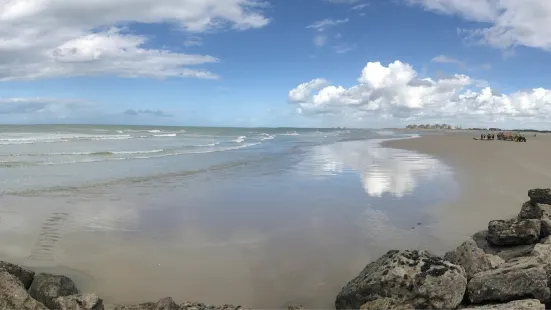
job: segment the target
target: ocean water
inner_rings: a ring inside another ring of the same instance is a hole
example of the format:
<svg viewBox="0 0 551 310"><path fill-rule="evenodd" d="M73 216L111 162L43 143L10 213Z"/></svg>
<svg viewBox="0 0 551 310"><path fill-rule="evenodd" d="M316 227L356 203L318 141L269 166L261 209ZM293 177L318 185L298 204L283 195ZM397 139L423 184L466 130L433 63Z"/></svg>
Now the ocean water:
<svg viewBox="0 0 551 310"><path fill-rule="evenodd" d="M263 128L223 128L49 125L45 126L0 126L0 258L71 276L82 289L97 292L109 303L149 301L169 295L179 301L192 300L210 303L232 303L261 308L283 307L292 302L314 307L330 307L339 289L370 261L392 248L427 248L438 251L445 246L430 232L430 224L435 220L427 210L458 192L452 168L431 156L381 147L380 143L388 139L415 138L411 135L390 130Z"/></svg>

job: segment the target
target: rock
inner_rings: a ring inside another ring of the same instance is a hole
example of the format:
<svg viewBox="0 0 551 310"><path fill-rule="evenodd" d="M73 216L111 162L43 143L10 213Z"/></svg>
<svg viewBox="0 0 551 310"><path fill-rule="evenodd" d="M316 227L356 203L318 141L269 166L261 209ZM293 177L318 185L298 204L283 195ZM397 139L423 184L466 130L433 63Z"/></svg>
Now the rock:
<svg viewBox="0 0 551 310"><path fill-rule="evenodd" d="M0 261L0 269L6 270L9 273L13 275L21 281L25 288L25 290L29 288L33 280L35 272L23 268L17 265L2 261Z"/></svg>
<svg viewBox="0 0 551 310"><path fill-rule="evenodd" d="M551 219L547 218L545 218L541 220L541 237L543 238L547 237L551 235Z"/></svg>
<svg viewBox="0 0 551 310"><path fill-rule="evenodd" d="M528 191L528 195L530 199L530 201L534 203L551 204L551 189L532 189Z"/></svg>
<svg viewBox="0 0 551 310"><path fill-rule="evenodd" d="M46 306L32 298L25 289L23 283L14 275L4 270L0 270L0 309L36 310L48 310Z"/></svg>
<svg viewBox="0 0 551 310"><path fill-rule="evenodd" d="M546 272L543 265L537 262L537 259L530 257L528 258L518 258L504 264L495 269L478 273L469 281L467 289L468 298L471 303L496 302L505 302L523 298L534 298L546 303L551 296L551 291L547 286L548 282Z"/></svg>
<svg viewBox="0 0 551 310"><path fill-rule="evenodd" d="M240 306L236 306L227 304L218 306L210 305L206 305L202 303L188 302L186 302L179 305L182 310L235 310L244 309Z"/></svg>
<svg viewBox="0 0 551 310"><path fill-rule="evenodd" d="M445 254L444 259L452 263L463 267L469 280L471 278L477 273L488 270L494 269L505 262L505 260L498 256L491 254L486 254L483 250L478 247L476 242L471 238L463 243L455 250Z"/></svg>
<svg viewBox="0 0 551 310"><path fill-rule="evenodd" d="M155 310L179 310L180 308L174 301L171 297L166 297L159 300L156 305Z"/></svg>
<svg viewBox="0 0 551 310"><path fill-rule="evenodd" d="M147 302L145 303L130 305L118 305L112 310L155 310L156 304L157 303L151 302Z"/></svg>
<svg viewBox="0 0 551 310"><path fill-rule="evenodd" d="M77 295L73 295L58 297L53 300L53 307L51 307L51 310L104 310L103 300L95 294L79 294Z"/></svg>
<svg viewBox="0 0 551 310"><path fill-rule="evenodd" d="M536 203L528 201L523 204L520 212L518 216L519 219L536 219L551 218L551 205L548 204Z"/></svg>
<svg viewBox="0 0 551 310"><path fill-rule="evenodd" d="M32 297L41 302L49 308L54 308L55 305L54 300L58 297L73 295L79 294L79 292L72 280L64 276L41 273L36 275L29 289L29 292Z"/></svg>
<svg viewBox="0 0 551 310"><path fill-rule="evenodd" d="M389 252L374 262L368 264L358 276L346 284L338 295L335 302L336 309L357 309L368 302L383 298L394 298L402 304L409 304L416 308L456 308L463 299L467 281L465 272L462 267L455 265L425 251L394 251Z"/></svg>
<svg viewBox="0 0 551 310"><path fill-rule="evenodd" d="M305 307L301 305L297 305L293 304L288 306L288 310L305 310L308 308L305 308Z"/></svg>
<svg viewBox="0 0 551 310"><path fill-rule="evenodd" d="M541 227L541 221L533 219L523 220L512 219L510 220L495 220L489 222L487 239L489 243L500 246L513 245L522 245L535 243L539 240Z"/></svg>
<svg viewBox="0 0 551 310"><path fill-rule="evenodd" d="M488 243L487 238L488 231L484 230L473 235L473 239L477 244L477 246L483 250L487 254L491 254L496 255L500 257L506 261L519 257L528 256L533 251L535 244L525 245L510 246L504 247L498 246L494 246Z"/></svg>
<svg viewBox="0 0 551 310"><path fill-rule="evenodd" d="M525 299L523 300L518 300L502 304L487 305L475 307L462 308L462 310L521 310L544 310L546 306L538 300L534 299Z"/></svg>
<svg viewBox="0 0 551 310"><path fill-rule="evenodd" d="M366 303L360 307L360 310L392 310L390 309L397 310L416 310L413 306L406 304L401 304L398 300L391 298L380 298L382 299L377 299Z"/></svg>

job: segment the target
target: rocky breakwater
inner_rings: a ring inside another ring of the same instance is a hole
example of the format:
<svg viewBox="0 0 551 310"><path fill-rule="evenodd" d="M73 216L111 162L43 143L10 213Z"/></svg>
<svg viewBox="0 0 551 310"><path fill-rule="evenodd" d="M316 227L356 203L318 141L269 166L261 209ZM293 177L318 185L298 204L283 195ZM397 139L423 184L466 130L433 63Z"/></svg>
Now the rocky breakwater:
<svg viewBox="0 0 551 310"><path fill-rule="evenodd" d="M489 222L488 229L475 234L453 251L449 252L442 258L420 250L391 251L374 262L368 264L359 276L347 283L338 295L335 304L337 309L468 309L546 309L545 305L551 306L551 189L533 189L528 191L529 201L524 203L518 216L508 220L494 220Z"/></svg>
<svg viewBox="0 0 551 310"><path fill-rule="evenodd" d="M0 309L19 310L239 310L240 306L227 305L215 306L192 302L186 302L178 304L170 297L163 298L156 302L150 302L135 304L105 306L102 299L93 293L81 293L71 279L65 276L42 273L36 274L32 271L10 263L0 261ZM299 306L292 306L288 309L297 310L303 309Z"/></svg>

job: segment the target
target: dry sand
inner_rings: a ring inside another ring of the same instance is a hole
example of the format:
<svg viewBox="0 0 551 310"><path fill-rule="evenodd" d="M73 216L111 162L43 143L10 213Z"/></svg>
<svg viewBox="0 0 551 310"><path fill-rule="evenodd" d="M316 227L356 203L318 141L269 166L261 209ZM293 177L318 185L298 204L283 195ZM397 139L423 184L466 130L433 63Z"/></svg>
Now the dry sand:
<svg viewBox="0 0 551 310"><path fill-rule="evenodd" d="M527 194L528 189L551 187L551 135L539 135L534 138L532 133L526 135L528 141L524 143L494 140L488 141L473 140L473 137L480 137L480 133L472 132L454 132L441 135L424 136L416 139L389 141L384 146L409 150L436 156L454 168L460 187L459 197L453 202L435 206L432 213L438 221L432 228L432 234L448 244L458 244L477 231L487 228L488 221L495 219L504 219L514 217L520 209L522 203L528 199Z"/></svg>

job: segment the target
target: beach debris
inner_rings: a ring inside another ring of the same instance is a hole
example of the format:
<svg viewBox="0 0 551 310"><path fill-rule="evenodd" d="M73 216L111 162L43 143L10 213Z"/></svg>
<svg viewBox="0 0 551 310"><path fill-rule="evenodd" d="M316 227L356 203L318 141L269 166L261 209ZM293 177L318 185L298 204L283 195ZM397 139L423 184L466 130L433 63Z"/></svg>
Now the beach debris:
<svg viewBox="0 0 551 310"><path fill-rule="evenodd" d="M410 250L402 251L392 250L374 262L369 263L359 275L344 286L338 295L335 302L336 309L358 309L367 302L386 297L394 298L404 305L410 305L416 308L425 309L452 309L458 306L463 298L467 283L464 268L446 261L439 257L422 250Z"/></svg>
<svg viewBox="0 0 551 310"><path fill-rule="evenodd" d="M518 310L544 310L546 306L539 301L540 300L534 299L525 299L523 300L517 300L502 304L495 304L480 306L462 308L462 310L513 310L511 309Z"/></svg>
<svg viewBox="0 0 551 310"><path fill-rule="evenodd" d="M10 309L33 310L48 310L45 305L32 298L26 290L22 282L15 276L4 270L0 270L0 309Z"/></svg>
<svg viewBox="0 0 551 310"><path fill-rule="evenodd" d="M537 260L529 257L525 258L524 257L515 259L502 265L495 269L478 273L468 282L467 291L469 301L474 304L486 302L505 302L525 298L529 296L542 301L548 301L551 296L551 292L548 286L547 274L543 265L537 262Z"/></svg>
<svg viewBox="0 0 551 310"><path fill-rule="evenodd" d="M59 275L55 275L44 273L40 273L34 277L34 279L29 289L29 292L31 296L51 309L57 309L54 300L59 297L79 294L77 287L71 279L65 276Z"/></svg>
<svg viewBox="0 0 551 310"><path fill-rule="evenodd" d="M494 220L489 222L487 239L491 244L499 246L514 245L519 245L536 243L540 239L541 224L541 220L529 219L525 220L512 219L508 220Z"/></svg>
<svg viewBox="0 0 551 310"><path fill-rule="evenodd" d="M505 262L504 258L491 254L486 254L483 250L479 248L476 242L472 238L462 243L456 250L445 253L444 259L454 264L462 266L465 270L468 279L472 278L476 274L483 271L494 269Z"/></svg>
<svg viewBox="0 0 551 310"><path fill-rule="evenodd" d="M52 310L104 310L103 300L95 294L91 293L85 293L76 295L64 296L53 299L53 305ZM168 310L171 308L164 308Z"/></svg>
<svg viewBox="0 0 551 310"><path fill-rule="evenodd" d="M22 282L23 285L25 289L29 288L34 278L35 273L34 272L21 267L17 265L2 261L0 261L0 270L4 270L13 275Z"/></svg>

